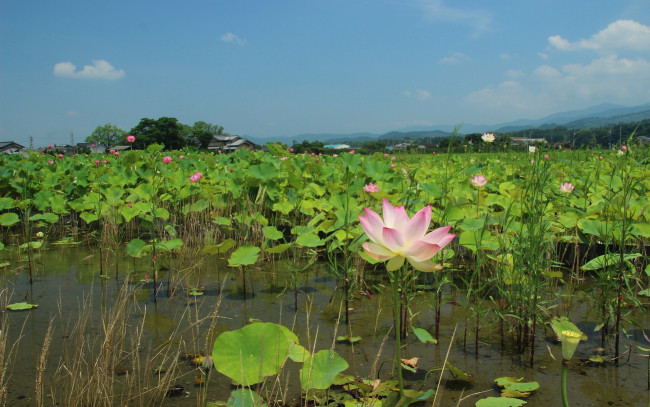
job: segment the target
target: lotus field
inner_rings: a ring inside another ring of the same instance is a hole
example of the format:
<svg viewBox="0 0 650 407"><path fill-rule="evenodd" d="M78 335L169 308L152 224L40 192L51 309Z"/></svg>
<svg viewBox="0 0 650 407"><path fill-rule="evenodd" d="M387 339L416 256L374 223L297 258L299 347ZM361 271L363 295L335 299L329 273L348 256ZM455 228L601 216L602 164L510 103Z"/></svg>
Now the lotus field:
<svg viewBox="0 0 650 407"><path fill-rule="evenodd" d="M648 147L623 147L618 151L467 152L462 154L309 154L269 144L270 152L240 150L230 154L164 150L157 144L146 149L109 154L62 156L54 153L0 156L0 265L2 272L0 334L0 405L397 406L646 405L650 388L650 340L648 335L650 214L650 173Z"/></svg>

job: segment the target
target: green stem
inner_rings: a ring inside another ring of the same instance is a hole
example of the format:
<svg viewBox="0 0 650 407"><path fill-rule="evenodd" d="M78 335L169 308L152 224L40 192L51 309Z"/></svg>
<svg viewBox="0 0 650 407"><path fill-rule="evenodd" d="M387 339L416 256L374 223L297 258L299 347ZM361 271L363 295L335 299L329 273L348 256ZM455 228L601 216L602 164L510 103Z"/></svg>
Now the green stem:
<svg viewBox="0 0 650 407"><path fill-rule="evenodd" d="M568 361L563 361L563 364L561 378L561 386L562 396L563 406L565 407L569 407L568 399L567 394L566 381L568 368L567 367Z"/></svg>
<svg viewBox="0 0 650 407"><path fill-rule="evenodd" d="M397 269L393 274L392 289L393 287L393 308L394 326L396 343L395 364L397 368L398 384L400 392L400 397L403 393L403 381L401 363L401 336L400 319L401 315L400 310L400 298L399 287L401 280L401 269Z"/></svg>

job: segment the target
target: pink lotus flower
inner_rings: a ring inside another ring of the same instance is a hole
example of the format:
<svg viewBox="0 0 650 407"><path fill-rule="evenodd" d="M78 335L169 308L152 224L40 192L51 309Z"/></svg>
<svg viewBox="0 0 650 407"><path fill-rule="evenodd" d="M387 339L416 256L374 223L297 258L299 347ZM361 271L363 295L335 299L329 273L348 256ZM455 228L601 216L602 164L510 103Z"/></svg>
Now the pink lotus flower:
<svg viewBox="0 0 650 407"><path fill-rule="evenodd" d="M368 193L374 193L379 192L379 188L377 184L370 183L364 186L364 191Z"/></svg>
<svg viewBox="0 0 650 407"><path fill-rule="evenodd" d="M385 153L384 156L386 158L390 155L387 153Z"/></svg>
<svg viewBox="0 0 650 407"><path fill-rule="evenodd" d="M394 169L396 167L395 164L391 164L391 168Z"/></svg>
<svg viewBox="0 0 650 407"><path fill-rule="evenodd" d="M485 142L491 143L494 142L495 138L494 134L492 133L484 133L482 136L482 140Z"/></svg>
<svg viewBox="0 0 650 407"><path fill-rule="evenodd" d="M294 149L293 148L289 148L289 151L293 153L294 151Z"/></svg>
<svg viewBox="0 0 650 407"><path fill-rule="evenodd" d="M626 145L623 145L622 147L621 145L621 149L622 151L626 151L627 150L627 146Z"/></svg>
<svg viewBox="0 0 650 407"><path fill-rule="evenodd" d="M315 153L313 152L312 151L311 156L315 156Z"/></svg>
<svg viewBox="0 0 650 407"><path fill-rule="evenodd" d="M218 150L218 154L221 154L223 152L220 150Z"/></svg>
<svg viewBox="0 0 650 407"><path fill-rule="evenodd" d="M376 213L368 208L364 209L365 215L358 216L362 226L371 241L363 243L362 247L371 258L381 261L389 260L386 266L388 271L394 271L401 268L406 259L417 270L428 272L436 270L440 267L429 261L441 249L453 240L456 235L447 233L452 226L443 227L426 234L431 220L431 208L429 204L409 219L403 206L392 206L388 200L383 198L383 219Z"/></svg>
<svg viewBox="0 0 650 407"><path fill-rule="evenodd" d="M129 135L126 137L126 141L130 143L136 142L134 141L136 140L135 136L131 135Z"/></svg>
<svg viewBox="0 0 650 407"><path fill-rule="evenodd" d="M391 156L391 161L396 161L396 157L394 155L392 158Z"/></svg>
<svg viewBox="0 0 650 407"><path fill-rule="evenodd" d="M50 165L54 164L54 161L50 160L49 160L46 162Z"/></svg>
<svg viewBox="0 0 650 407"><path fill-rule="evenodd" d="M568 182L560 185L560 192L565 193L570 193L574 190L574 186L570 183Z"/></svg>
<svg viewBox="0 0 650 407"><path fill-rule="evenodd" d="M101 163L100 160L95 160L95 164L97 165L101 165L99 164Z"/></svg>
<svg viewBox="0 0 650 407"><path fill-rule="evenodd" d="M190 182L198 182L202 177L202 173L198 172L197 172L191 176L190 177Z"/></svg>
<svg viewBox="0 0 650 407"><path fill-rule="evenodd" d="M287 159L287 157L281 157L280 160L283 161Z"/></svg>
<svg viewBox="0 0 650 407"><path fill-rule="evenodd" d="M487 183L487 179L482 175L473 175L475 176L471 178L471 181L472 185L478 188L480 188L486 185Z"/></svg>
<svg viewBox="0 0 650 407"><path fill-rule="evenodd" d="M550 158L548 154L545 154L544 157L545 159L549 160Z"/></svg>
<svg viewBox="0 0 650 407"><path fill-rule="evenodd" d="M116 151L113 153L115 157L119 157L120 153L119 155L119 152Z"/></svg>
<svg viewBox="0 0 650 407"><path fill-rule="evenodd" d="M63 154L59 153L58 156L58 158L62 159L63 158Z"/></svg>
<svg viewBox="0 0 650 407"><path fill-rule="evenodd" d="M47 148L50 149L52 148L52 145L48 145Z"/></svg>
<svg viewBox="0 0 650 407"><path fill-rule="evenodd" d="M91 144L91 147L94 148L96 147L95 144Z"/></svg>
<svg viewBox="0 0 650 407"><path fill-rule="evenodd" d="M168 164L172 162L172 158L170 156L167 156L163 157L162 161L164 164Z"/></svg>
<svg viewBox="0 0 650 407"><path fill-rule="evenodd" d="M349 153L351 154L355 154L355 150L350 150Z"/></svg>

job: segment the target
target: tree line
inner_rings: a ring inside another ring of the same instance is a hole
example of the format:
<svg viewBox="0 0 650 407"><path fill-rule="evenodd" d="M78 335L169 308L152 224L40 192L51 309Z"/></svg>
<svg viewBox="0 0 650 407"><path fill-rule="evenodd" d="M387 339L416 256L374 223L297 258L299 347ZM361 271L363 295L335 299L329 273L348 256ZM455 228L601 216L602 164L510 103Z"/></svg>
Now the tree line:
<svg viewBox="0 0 650 407"><path fill-rule="evenodd" d="M189 146L206 149L213 138L220 135L228 135L222 126L201 121L196 122L191 126L180 123L176 118L162 117L158 119L142 118L138 124L127 132L112 124L107 124L96 128L91 135L86 138L85 142L101 143L109 147L128 144L127 136L131 135L135 137L132 147L136 149L145 149L148 145L156 143L164 145L168 149L179 149Z"/></svg>

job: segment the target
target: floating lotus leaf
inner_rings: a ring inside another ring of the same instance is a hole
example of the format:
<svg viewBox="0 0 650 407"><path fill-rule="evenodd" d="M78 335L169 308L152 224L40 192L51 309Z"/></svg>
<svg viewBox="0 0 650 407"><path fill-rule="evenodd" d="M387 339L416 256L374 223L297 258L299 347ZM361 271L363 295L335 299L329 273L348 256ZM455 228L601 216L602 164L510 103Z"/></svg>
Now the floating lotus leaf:
<svg viewBox="0 0 650 407"><path fill-rule="evenodd" d="M39 306L35 304L30 304L26 302L19 302L21 303L16 303L7 305L6 308L13 311L17 311L30 310L35 308Z"/></svg>
<svg viewBox="0 0 650 407"><path fill-rule="evenodd" d="M488 398L480 400L476 403L476 407L519 407L528 403L525 401L514 398L500 397L488 397Z"/></svg>
<svg viewBox="0 0 650 407"><path fill-rule="evenodd" d="M303 389L327 389L334 383L337 375L349 367L348 363L335 352L331 350L321 350L315 354L305 362L300 372L300 379Z"/></svg>
<svg viewBox="0 0 650 407"><path fill-rule="evenodd" d="M501 377L494 380L494 382L499 386L509 390L520 392L530 392L539 389L539 383L535 381L531 382L523 382L523 378Z"/></svg>
<svg viewBox="0 0 650 407"><path fill-rule="evenodd" d="M446 368L448 369L454 378L454 379L461 380L471 381L475 380L474 376L463 371L453 366L447 361L445 361Z"/></svg>
<svg viewBox="0 0 650 407"><path fill-rule="evenodd" d="M349 337L351 336L346 335L344 336L337 336L336 339L338 341L348 342L351 343L355 343L361 340L362 338L359 336Z"/></svg>

